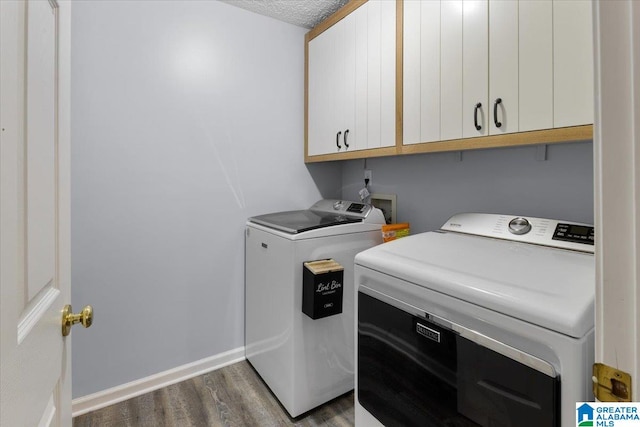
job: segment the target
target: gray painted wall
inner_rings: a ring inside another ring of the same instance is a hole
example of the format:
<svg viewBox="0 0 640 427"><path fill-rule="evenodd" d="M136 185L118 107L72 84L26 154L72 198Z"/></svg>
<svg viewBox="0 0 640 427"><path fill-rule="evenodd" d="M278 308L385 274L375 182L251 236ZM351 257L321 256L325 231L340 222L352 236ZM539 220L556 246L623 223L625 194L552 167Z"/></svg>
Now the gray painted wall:
<svg viewBox="0 0 640 427"><path fill-rule="evenodd" d="M524 215L593 223L593 155L591 142L548 145L548 161L536 161L537 147L521 147L468 151L463 153L461 162L455 153L443 153L372 159L367 159L367 168L372 170L371 192L397 194L397 222L410 222L412 233L437 229L453 214L463 212L480 212ZM342 198L359 200L358 192L364 185L363 177L364 160L356 160L343 163L343 179Z"/></svg>
<svg viewBox="0 0 640 427"><path fill-rule="evenodd" d="M244 224L248 216L280 210L306 208L322 197L340 196L340 164L303 165L303 123L304 29L260 16L220 2L165 1L121 2L94 1L74 3L72 27L72 306L95 305L95 322L91 329L73 331L73 396L80 397L243 346L244 340Z"/></svg>

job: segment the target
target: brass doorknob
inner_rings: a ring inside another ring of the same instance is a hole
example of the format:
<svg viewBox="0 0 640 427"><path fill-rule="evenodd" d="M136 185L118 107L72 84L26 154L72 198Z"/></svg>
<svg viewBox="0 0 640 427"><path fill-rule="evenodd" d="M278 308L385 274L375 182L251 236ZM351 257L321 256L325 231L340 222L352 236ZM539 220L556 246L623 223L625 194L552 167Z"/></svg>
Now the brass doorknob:
<svg viewBox="0 0 640 427"><path fill-rule="evenodd" d="M83 308L81 312L77 314L73 314L71 305L66 305L63 310L62 317L62 336L68 336L70 332L71 328L74 324L81 323L86 328L91 327L93 320L93 309L91 305L88 305Z"/></svg>

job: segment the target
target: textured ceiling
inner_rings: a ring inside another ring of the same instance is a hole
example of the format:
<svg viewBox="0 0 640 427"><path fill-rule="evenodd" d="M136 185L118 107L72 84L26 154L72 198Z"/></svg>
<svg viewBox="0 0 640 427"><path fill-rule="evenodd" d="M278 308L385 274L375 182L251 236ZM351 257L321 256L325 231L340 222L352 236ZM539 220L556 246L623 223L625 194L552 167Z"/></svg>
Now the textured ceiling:
<svg viewBox="0 0 640 427"><path fill-rule="evenodd" d="M263 15L306 28L312 28L349 1L347 0L221 0L226 3Z"/></svg>

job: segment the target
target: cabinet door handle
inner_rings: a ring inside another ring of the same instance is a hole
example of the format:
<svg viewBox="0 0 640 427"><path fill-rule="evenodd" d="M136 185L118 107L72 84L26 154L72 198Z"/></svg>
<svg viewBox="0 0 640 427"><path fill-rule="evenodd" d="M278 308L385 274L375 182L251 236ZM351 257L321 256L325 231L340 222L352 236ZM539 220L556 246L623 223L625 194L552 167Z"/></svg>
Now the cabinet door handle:
<svg viewBox="0 0 640 427"><path fill-rule="evenodd" d="M342 133L343 132L339 131L336 136L336 144L339 151L342 147L339 143L339 138Z"/></svg>
<svg viewBox="0 0 640 427"><path fill-rule="evenodd" d="M347 139L349 131L349 129L347 129L346 131L345 129L344 136L344 144L347 150L349 147L349 143L348 145Z"/></svg>
<svg viewBox="0 0 640 427"><path fill-rule="evenodd" d="M482 106L483 105L479 102L475 105L474 114L474 122L476 130L480 131L482 128L482 126L478 124L478 111Z"/></svg>
<svg viewBox="0 0 640 427"><path fill-rule="evenodd" d="M501 98L497 98L494 103L493 115L494 117L494 123L497 128L500 128L502 125L502 123L498 121L497 115L498 109L498 105L502 103L502 99Z"/></svg>

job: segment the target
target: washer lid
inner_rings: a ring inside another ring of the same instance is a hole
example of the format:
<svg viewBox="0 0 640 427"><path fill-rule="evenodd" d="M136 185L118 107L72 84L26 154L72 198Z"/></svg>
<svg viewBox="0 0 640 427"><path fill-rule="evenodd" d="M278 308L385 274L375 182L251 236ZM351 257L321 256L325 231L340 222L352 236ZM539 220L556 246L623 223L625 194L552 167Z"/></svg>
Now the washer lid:
<svg viewBox="0 0 640 427"><path fill-rule="evenodd" d="M595 262L592 254L583 253L531 244L449 232L438 231L419 234L383 244L360 253L354 258L357 264L504 314L576 338L584 336L594 325Z"/></svg>
<svg viewBox="0 0 640 427"><path fill-rule="evenodd" d="M249 221L292 234L300 233L305 231L342 224L362 222L362 218L347 216L339 214L316 212L309 210L299 210L295 211L290 211L280 212L256 216L249 219Z"/></svg>
<svg viewBox="0 0 640 427"><path fill-rule="evenodd" d="M354 223L385 224L384 216L381 211L369 204L333 199L321 199L307 210L302 210L279 212L251 217L247 222L258 224L290 234L296 234L316 229L339 225Z"/></svg>

